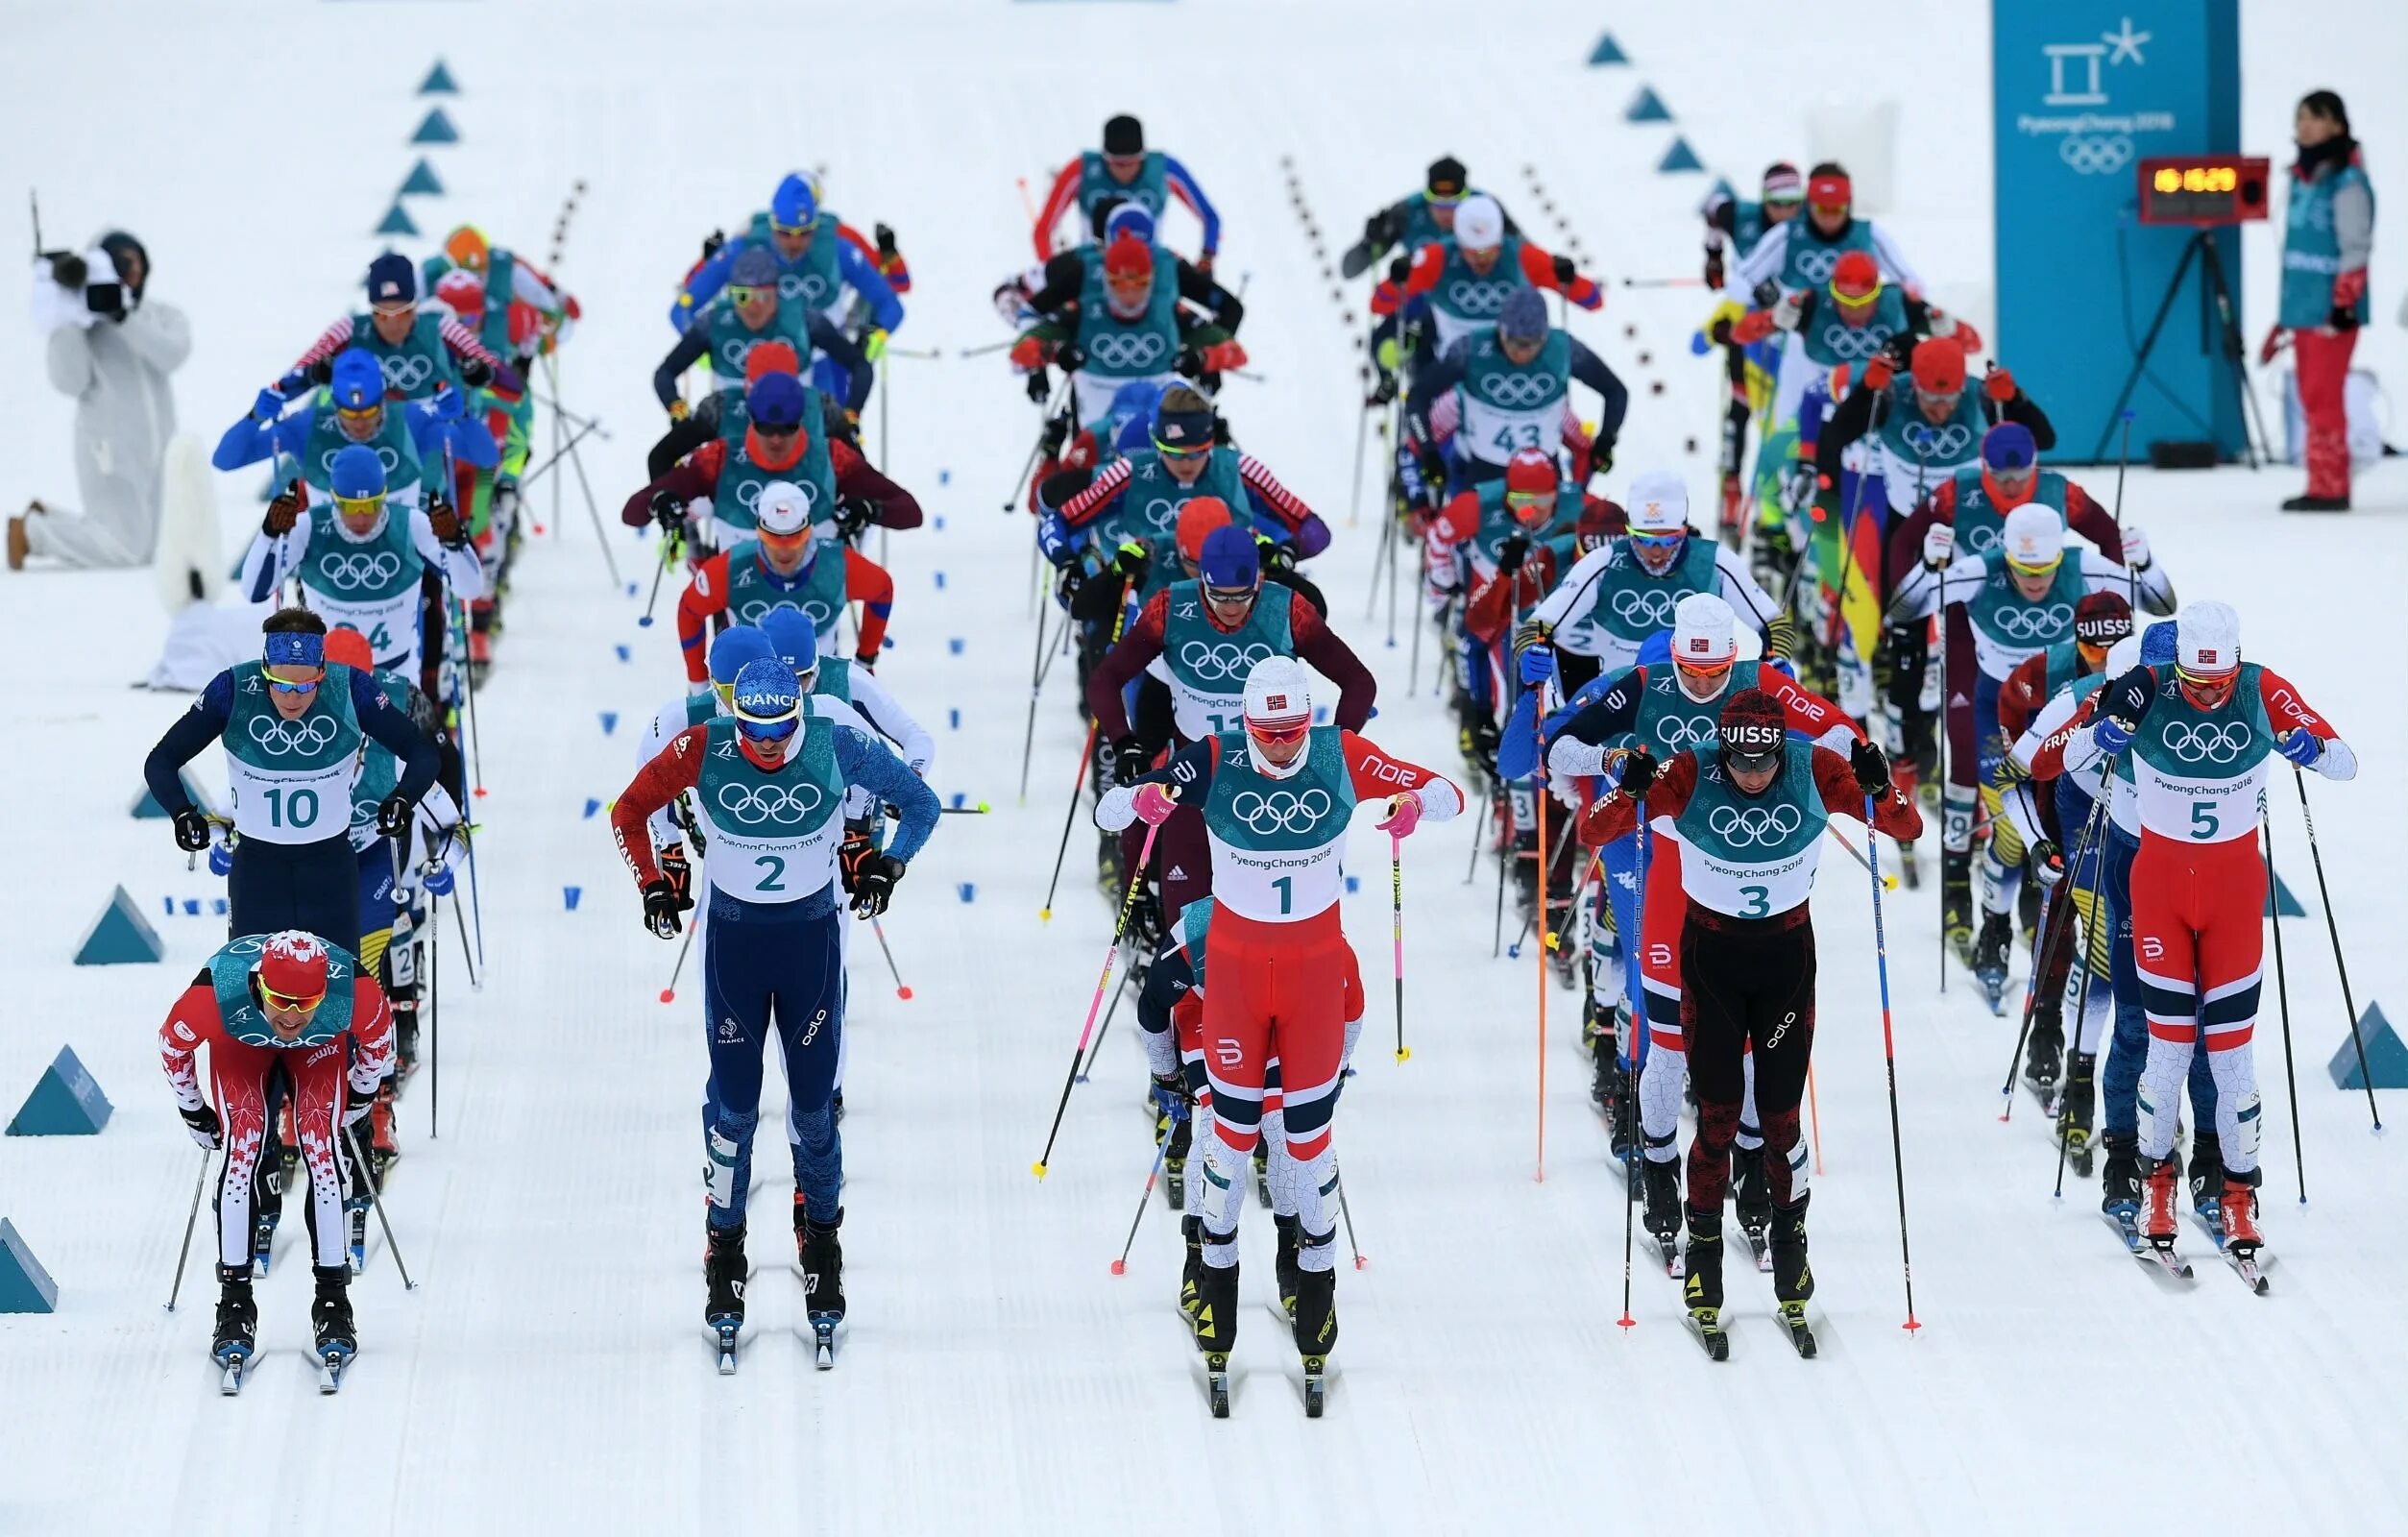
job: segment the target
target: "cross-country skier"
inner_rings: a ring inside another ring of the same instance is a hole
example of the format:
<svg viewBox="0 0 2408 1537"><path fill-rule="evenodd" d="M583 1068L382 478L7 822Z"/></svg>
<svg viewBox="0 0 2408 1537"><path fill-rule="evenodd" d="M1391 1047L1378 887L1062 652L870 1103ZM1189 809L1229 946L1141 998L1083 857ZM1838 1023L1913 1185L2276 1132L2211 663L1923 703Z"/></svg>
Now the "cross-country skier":
<svg viewBox="0 0 2408 1537"><path fill-rule="evenodd" d="M417 273L406 257L388 250L371 261L365 281L369 310L338 318L300 357L277 386L289 400L311 384L328 383L332 358L349 347L362 348L377 360L389 397L404 401L427 398L446 386L488 388L514 398L526 387L517 372L458 320L420 310Z"/></svg>
<svg viewBox="0 0 2408 1537"><path fill-rule="evenodd" d="M1577 274L1569 257L1552 255L1520 235L1507 233L1501 209L1491 197L1475 193L1458 206L1450 237L1428 242L1392 262L1388 277L1374 292L1370 311L1379 319L1373 331L1374 354L1383 377L1375 402L1391 397L1399 368L1410 378L1474 329L1492 324L1512 292L1525 285L1558 292L1585 310L1600 309L1604 299L1594 281Z"/></svg>
<svg viewBox="0 0 2408 1537"><path fill-rule="evenodd" d="M1903 842L1919 837L1922 820L1911 801L1897 792L1880 748L1859 740L1848 757L1788 735L1788 710L1762 688L1732 695L1720 711L1715 737L1660 763L1642 743L1625 756L1617 782L1580 819L1580 838L1590 845L1606 845L1636 828L1643 802L1652 841L1679 844L1687 913L1677 937L1685 987L1681 1008L1700 1117L1690 1154L1686 1303L1709 1348L1721 1357L1722 1208L1743 1091L1743 1052L1751 1047L1773 1213L1771 1247L1776 1294L1802 1350L1812 1349L1802 1311L1813 1289L1807 1253L1808 1161L1798 1120L1814 1030L1816 954L1808 902L1829 817L1853 816Z"/></svg>
<svg viewBox="0 0 2408 1537"><path fill-rule="evenodd" d="M829 367L810 373L815 389L823 384L857 414L876 382L875 366L831 319L800 299L781 296L776 259L766 248L752 248L734 259L726 286L699 309L652 376L655 395L675 422L689 414L679 387L686 372L699 361L708 365L718 408L724 414L743 397L754 376L746 365L757 348L783 341L798 354L826 359Z"/></svg>
<svg viewBox="0 0 2408 1537"><path fill-rule="evenodd" d="M1793 218L1803 208L1806 193L1804 181L1793 163L1784 160L1767 166L1760 182L1760 199L1755 202L1740 201L1723 184L1708 196L1700 210L1706 227L1704 281L1709 289L1724 288L1730 265L1744 259L1768 231Z"/></svg>
<svg viewBox="0 0 2408 1537"><path fill-rule="evenodd" d="M939 817L937 798L904 763L872 738L805 712L792 670L782 660L747 662L734 684L733 715L688 728L639 772L612 808L613 832L643 893L646 926L666 940L681 930L679 900L653 857L646 818L684 793L710 841L703 859L709 907L703 961L712 1060L708 1086L717 1119L707 1134L706 1321L719 1336L723 1369L732 1370L735 1332L744 1318L744 1234L752 1137L758 1121L763 1046L773 1026L782 1043L801 1200L793 1209L808 1308L824 1355L845 1310L841 1281L841 1154L832 1102L843 1021L844 988L837 884L842 801L853 787L866 788L899 810L902 819L893 844L867 856L852 876L854 913L877 916Z"/></svg>
<svg viewBox="0 0 2408 1537"><path fill-rule="evenodd" d="M1346 279L1357 278L1394 248L1410 253L1452 235L1456 211L1470 195L1494 196L1470 185L1464 164L1449 154L1430 163L1423 188L1367 218L1362 238L1343 255L1339 268ZM1506 234L1520 234L1520 228L1499 204L1499 212Z"/></svg>
<svg viewBox="0 0 2408 1537"><path fill-rule="evenodd" d="M1041 403L1051 396L1045 367L1050 362L1071 378L1076 421L1103 415L1116 391L1137 380L1170 385L1185 378L1214 388L1222 372L1244 367L1248 354L1234 336L1245 316L1242 301L1208 275L1156 243L1151 220L1140 209L1123 208L1111 214L1106 238L1054 256L1045 265L1042 283L1026 297L1025 306L1036 319L1010 349L1009 363L1025 373L1029 398Z"/></svg>
<svg viewBox="0 0 2408 1537"><path fill-rule="evenodd" d="M264 621L262 660L221 671L161 737L144 762L144 779L155 800L171 817L179 848L197 853L209 847L211 827L183 789L180 769L214 742L226 748L234 834L228 890L231 933L238 937L300 928L347 948L359 942L357 865L350 840L353 788L364 738L393 751L403 767L397 784L377 809L376 825L383 837L405 830L439 770L436 747L386 697L373 675L326 661L324 618L307 609L288 607Z"/></svg>
<svg viewBox="0 0 2408 1537"><path fill-rule="evenodd" d="M1274 1055L1281 1061L1286 1140L1299 1165L1300 1278L1293 1334L1308 1374L1318 1375L1336 1336L1334 1291L1336 1166L1327 1115L1340 1077L1350 958L1337 910L1348 824L1358 800L1385 796L1380 831L1407 837L1423 818L1441 823L1461 813L1464 797L1450 780L1386 753L1344 725L1316 726L1304 668L1292 657L1274 654L1255 662L1245 676L1241 718L1180 751L1162 768L1105 794L1096 810L1097 825L1119 830L1138 818L1158 829L1184 801L1199 810L1208 831L1216 904L1205 945L1211 978L1202 1028L1215 1111L1214 1134L1204 1144L1204 1267L1194 1331L1213 1372L1223 1371L1236 1333L1237 1208L1261 1112L1264 1061Z"/></svg>
<svg viewBox="0 0 2408 1537"><path fill-rule="evenodd" d="M2142 832L2132 872L2133 936L2151 1040L2141 1085L2142 1232L2153 1246L2169 1251L2176 1233L2174 1142L2181 1082L2201 1037L2217 1085L2224 1248L2238 1258L2251 1260L2263 1240L2257 1219L2259 1092L2250 1044L2259 996L2267 880L2255 835L2266 780L2277 756L2336 781L2355 777L2355 753L2282 676L2242 657L2238 617L2221 601L2192 604L2177 619L2177 656L2172 668L2139 667L2107 684L2098 699L2099 720L2064 751L2065 771L2078 774L2104 755L2122 755L2136 787Z"/></svg>
<svg viewBox="0 0 2408 1537"><path fill-rule="evenodd" d="M1526 449L1568 453L1575 484L1612 468L1614 447L1627 410L1628 391L1621 381L1586 345L1549 323L1540 291L1524 284L1504 298L1494 326L1472 329L1417 377L1399 457L1399 483L1409 502L1435 501L1441 481L1448 494L1501 478L1514 453ZM1601 403L1593 437L1570 403L1569 385L1575 380L1597 393Z"/></svg>
<svg viewBox="0 0 2408 1537"><path fill-rule="evenodd" d="M1076 208L1080 228L1090 228L1097 207L1109 198L1140 207L1158 224L1173 198L1187 207L1204 227L1196 267L1208 273L1216 256L1221 233L1219 216L1194 178L1179 160L1160 151L1147 149L1140 120L1125 112L1108 118L1103 126L1100 151L1083 151L1062 165L1035 215L1033 235L1036 258L1042 264L1057 256L1056 232L1064 215Z"/></svg>
<svg viewBox="0 0 2408 1537"><path fill-rule="evenodd" d="M392 1058L391 1019L384 994L346 950L311 932L290 930L239 937L215 952L170 1010L159 1033L159 1049L181 1115L197 1143L225 1152L215 1205L220 1242L220 1297L211 1352L233 1392L255 1347L257 1310L252 1288L254 1168L269 1139L268 1079L280 1066L289 1081L293 1118L312 1184L307 1219L313 1239L313 1351L333 1381L357 1350L349 1288L343 1171L352 1159L343 1139L370 1110ZM194 1056L208 1048L214 1107L199 1083Z"/></svg>
<svg viewBox="0 0 2408 1537"><path fill-rule="evenodd" d="M671 325L688 331L724 286L773 281L781 298L823 317L848 344L847 351L874 365L906 315L892 274L908 288L908 273L893 251L892 232L880 227L880 244L873 246L820 205L815 179L791 172L777 186L768 208L754 214L744 233L727 242L689 275L671 308ZM815 383L831 393L843 394L841 365L828 365L833 350L812 368ZM770 256L773 266L742 276L737 270L754 252Z"/></svg>
<svg viewBox="0 0 2408 1537"><path fill-rule="evenodd" d="M840 623L850 603L860 602L856 660L864 671L874 669L892 605L894 583L885 569L846 545L821 536L810 526L812 501L795 483L779 480L763 487L754 509L758 522L750 536L700 563L679 601L677 622L690 684L698 689L706 683L704 630L721 614L738 623L758 623L772 608L792 607L802 610L818 629L821 650L833 656L840 643Z"/></svg>

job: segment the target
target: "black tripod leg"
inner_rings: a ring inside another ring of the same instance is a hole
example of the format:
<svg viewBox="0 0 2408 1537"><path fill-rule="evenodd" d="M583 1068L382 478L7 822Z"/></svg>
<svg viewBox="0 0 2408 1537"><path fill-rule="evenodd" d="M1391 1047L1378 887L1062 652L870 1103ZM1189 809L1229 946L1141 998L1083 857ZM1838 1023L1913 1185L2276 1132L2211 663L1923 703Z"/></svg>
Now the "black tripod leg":
<svg viewBox="0 0 2408 1537"><path fill-rule="evenodd" d="M2112 409L2107 415L2092 455L2094 462L2104 462L2109 440L2147 367L2148 360L2169 317L2189 267L2207 238L2209 232L2202 231L2187 243L2151 324L2136 353L2133 364Z"/></svg>

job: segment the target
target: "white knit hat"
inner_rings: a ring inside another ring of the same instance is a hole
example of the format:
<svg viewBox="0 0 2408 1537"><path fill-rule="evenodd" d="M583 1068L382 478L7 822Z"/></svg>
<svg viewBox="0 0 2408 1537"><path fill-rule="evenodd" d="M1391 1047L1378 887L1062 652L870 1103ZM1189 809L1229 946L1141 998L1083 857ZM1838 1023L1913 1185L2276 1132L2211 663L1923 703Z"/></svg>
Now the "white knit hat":
<svg viewBox="0 0 2408 1537"><path fill-rule="evenodd" d="M1656 470L1636 476L1624 500L1629 526L1634 533L1671 533L1687 530L1690 502L1685 486L1675 474Z"/></svg>
<svg viewBox="0 0 2408 1537"><path fill-rule="evenodd" d="M2233 671L2241 663L2238 616L2230 606L2220 601L2204 601L2185 607L2177 618L2177 665L2183 672L2213 677Z"/></svg>
<svg viewBox="0 0 2408 1537"><path fill-rule="evenodd" d="M1460 250L1492 250L1501 245L1504 230L1501 210L1494 199L1484 194L1472 194L1457 207L1451 235Z"/></svg>
<svg viewBox="0 0 2408 1537"><path fill-rule="evenodd" d="M1734 611L1724 599L1713 594L1697 593L1684 598L1675 608L1671 652L1676 663L1708 668L1732 662L1737 652Z"/></svg>
<svg viewBox="0 0 2408 1537"><path fill-rule="evenodd" d="M2004 559L2028 571L2049 569L2064 557L2065 528L2058 513L2038 503L2026 503L2008 514L2001 533L1999 547Z"/></svg>

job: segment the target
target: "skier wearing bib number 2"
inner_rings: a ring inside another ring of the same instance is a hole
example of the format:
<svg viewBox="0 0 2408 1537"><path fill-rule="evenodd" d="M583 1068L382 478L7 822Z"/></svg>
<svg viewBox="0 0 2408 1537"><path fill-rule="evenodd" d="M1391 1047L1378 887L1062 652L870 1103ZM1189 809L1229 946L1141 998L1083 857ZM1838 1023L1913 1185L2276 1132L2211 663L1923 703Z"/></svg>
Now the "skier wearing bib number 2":
<svg viewBox="0 0 2408 1537"><path fill-rule="evenodd" d="M1642 800L1650 827L1681 849L1680 879L1689 902L1678 939L1685 988L1680 1007L1700 1113L1689 1161L1687 1303L1709 1349L1721 1357L1722 1211L1743 1093L1743 1053L1751 1046L1773 1214L1771 1247L1776 1294L1794 1331L1804 1330L1803 1305L1813 1290L1806 1240L1808 1161L1798 1115L1814 1032L1816 957L1809 906L1824 826L1834 813L1864 818L1870 800L1875 829L1904 842L1920 837L1922 817L1892 782L1885 754L1860 740L1846 756L1788 735L1790 711L1771 694L1751 687L1733 694L1719 714L1715 739L1659 763L1642 743L1624 758L1617 783L1580 818L1581 841L1598 847L1635 830Z"/></svg>
<svg viewBox="0 0 2408 1537"><path fill-rule="evenodd" d="M2170 1251L2177 1231L2175 1143L2183 1080L2202 1036L2217 1091L2216 1129L2223 1166L2222 1220L2227 1253L2250 1260L2263 1240L2257 1222L2258 1150L2262 1124L2251 1040L2259 998L2267 876L2254 835L2266 780L2277 756L2337 781L2355 777L2356 754L2280 675L2242 658L2236 614L2222 602L2201 602L2178 616L2174 668L2135 667L2105 685L2098 695L2095 723L2066 745L2063 770L2077 776L2104 757L2123 754L2136 792L2141 836L2130 877L2132 942L2150 1039L2139 1093L2143 1201L2139 1226L2153 1246Z"/></svg>
<svg viewBox="0 0 2408 1537"><path fill-rule="evenodd" d="M1223 1370L1236 1332L1237 1227L1250 1156L1259 1134L1265 1061L1280 1062L1287 1148L1298 1165L1299 1279L1293 1335L1309 1373L1318 1373L1336 1337L1334 1247L1338 1180L1328 1120L1341 1071L1351 956L1339 918L1343 855L1351 814L1360 799L1385 797L1380 830L1401 839L1422 820L1444 821L1460 815L1465 801L1455 784L1430 770L1395 758L1344 726L1315 726L1305 670L1292 657L1270 656L1254 664L1246 678L1239 728L1209 735L1178 752L1165 767L1104 794L1094 819L1109 831L1140 819L1158 828L1183 801L1199 807L1209 838L1216 905L1205 946L1213 985L1205 998L1203 1038L1216 1119L1204 1150L1204 1269L1194 1330L1215 1372Z"/></svg>
<svg viewBox="0 0 2408 1537"><path fill-rule="evenodd" d="M900 829L888 850L863 849L849 871L854 913L868 918L883 913L899 879L938 820L938 799L902 760L872 737L804 711L794 670L781 659L748 661L736 674L732 714L685 729L639 772L611 809L614 834L643 893L645 924L662 939L680 932L681 897L655 859L646 820L689 791L707 838L704 865L709 916L702 958L716 1121L707 1131L706 1323L718 1335L722 1372L734 1370L734 1338L744 1318L746 1198L763 1076L762 1049L773 1024L782 1043L801 1200L792 1208L808 1308L825 1365L832 1361L833 1330L844 1315L839 1237L842 1165L833 1103L845 1008L838 874L845 795L864 787L900 810Z"/></svg>

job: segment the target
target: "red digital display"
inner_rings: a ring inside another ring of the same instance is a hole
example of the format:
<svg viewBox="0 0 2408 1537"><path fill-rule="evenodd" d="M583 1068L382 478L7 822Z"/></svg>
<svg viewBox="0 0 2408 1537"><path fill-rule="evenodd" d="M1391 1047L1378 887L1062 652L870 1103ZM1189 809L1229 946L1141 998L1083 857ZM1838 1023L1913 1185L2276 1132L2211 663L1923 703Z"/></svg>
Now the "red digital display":
<svg viewBox="0 0 2408 1537"><path fill-rule="evenodd" d="M2149 225L2202 227L2267 219L2269 215L2270 160L2262 157L2199 156L2147 158L2138 163L2139 222Z"/></svg>

